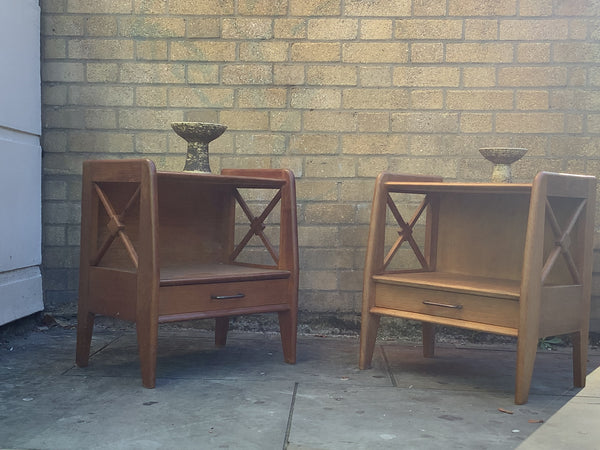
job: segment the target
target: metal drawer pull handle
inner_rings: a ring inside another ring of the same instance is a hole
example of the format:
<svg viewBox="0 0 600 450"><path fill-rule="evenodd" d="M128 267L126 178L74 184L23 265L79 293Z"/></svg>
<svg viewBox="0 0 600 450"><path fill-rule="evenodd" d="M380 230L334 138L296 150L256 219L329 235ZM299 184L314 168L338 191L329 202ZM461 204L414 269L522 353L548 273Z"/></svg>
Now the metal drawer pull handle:
<svg viewBox="0 0 600 450"><path fill-rule="evenodd" d="M455 309L462 309L462 305L454 305L438 303L435 302L423 301L423 304L428 305L441 307Z"/></svg>
<svg viewBox="0 0 600 450"><path fill-rule="evenodd" d="M211 299L218 300L237 299L246 297L245 296L245 294L241 293L237 293L239 294L229 295L211 295Z"/></svg>

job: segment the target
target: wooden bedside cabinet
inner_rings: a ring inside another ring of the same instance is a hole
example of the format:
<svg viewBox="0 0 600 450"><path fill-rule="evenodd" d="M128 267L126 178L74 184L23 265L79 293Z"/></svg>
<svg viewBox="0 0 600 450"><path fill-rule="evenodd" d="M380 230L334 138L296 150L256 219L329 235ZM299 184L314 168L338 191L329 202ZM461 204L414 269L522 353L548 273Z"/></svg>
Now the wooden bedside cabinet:
<svg viewBox="0 0 600 450"><path fill-rule="evenodd" d="M363 369L370 367L380 316L391 316L421 321L423 325L423 351L426 358L434 355L435 323L518 337L515 404L527 403L538 340L543 337L566 334L572 334L574 385L581 388L585 385L590 306L596 177L540 172L531 184L500 184L444 183L441 178L383 173L376 180L365 267L359 367ZM393 269L391 264L402 243L412 248L417 267ZM400 229L396 242L386 251L386 227L391 221L385 218L388 210ZM410 219L403 218L399 208L400 200L412 202L421 199ZM422 239L417 243L417 224L425 223Z"/></svg>
<svg viewBox="0 0 600 450"><path fill-rule="evenodd" d="M253 169L223 170L221 175L186 172L158 172L150 160L84 161L83 175L80 272L76 363L82 367L88 364L94 316L100 314L135 322L137 333L143 386L150 388L155 387L156 369L156 353L159 323L195 319L216 318L215 344L225 346L230 316L272 312L278 313L284 358L287 363L296 363L296 343L298 280L298 252L296 206L294 176L290 170ZM276 228L277 240L268 234L269 228ZM262 212L254 213L251 207L262 206ZM264 255L256 262L251 260L258 253ZM255 205L245 199L244 195L254 198Z"/></svg>

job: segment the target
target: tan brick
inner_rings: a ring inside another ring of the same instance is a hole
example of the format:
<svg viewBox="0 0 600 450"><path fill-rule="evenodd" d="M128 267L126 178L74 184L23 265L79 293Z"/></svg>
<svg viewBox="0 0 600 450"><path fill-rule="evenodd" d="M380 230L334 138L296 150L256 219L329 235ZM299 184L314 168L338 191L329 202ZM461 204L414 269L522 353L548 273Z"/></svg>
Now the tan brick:
<svg viewBox="0 0 600 450"><path fill-rule="evenodd" d="M402 112L398 113L392 113L392 131L399 132L435 133L440 132L447 132L454 133L458 131L459 115L456 113L434 112Z"/></svg>
<svg viewBox="0 0 600 450"><path fill-rule="evenodd" d="M169 13L172 15L194 15L198 16L207 15L216 15L214 16L234 14L234 0L169 0Z"/></svg>
<svg viewBox="0 0 600 450"><path fill-rule="evenodd" d="M66 2L63 0L41 0L39 3L43 12L46 13L62 13L66 12Z"/></svg>
<svg viewBox="0 0 600 450"><path fill-rule="evenodd" d="M136 56L138 60L161 60L166 61L168 58L167 47L167 43L163 41L151 40L146 41L136 41L135 48Z"/></svg>
<svg viewBox="0 0 600 450"><path fill-rule="evenodd" d="M410 136L410 154L416 156L438 156L467 157L475 155L480 158L482 157L477 150L480 147L489 145L489 137L477 140L479 138L460 134L456 135L448 134L415 134ZM470 115L470 113L461 114L461 118L466 115Z"/></svg>
<svg viewBox="0 0 600 450"><path fill-rule="evenodd" d="M550 98L550 104L554 108L565 110L594 111L600 110L600 92L581 89L568 89L564 90L551 91Z"/></svg>
<svg viewBox="0 0 600 450"><path fill-rule="evenodd" d="M290 15L295 16L323 16L340 15L341 10L340 0L288 0Z"/></svg>
<svg viewBox="0 0 600 450"><path fill-rule="evenodd" d="M513 62L513 45L509 43L449 43L446 47L446 62L453 62L496 63L494 64Z"/></svg>
<svg viewBox="0 0 600 450"><path fill-rule="evenodd" d="M589 69L590 86L600 86L600 67L593 67Z"/></svg>
<svg viewBox="0 0 600 450"><path fill-rule="evenodd" d="M185 83L185 66L182 64L156 63L123 63L120 68L120 80L124 83L147 83L158 84L167 83L171 84L176 83Z"/></svg>
<svg viewBox="0 0 600 450"><path fill-rule="evenodd" d="M118 64L112 63L96 63L90 62L86 64L86 72L87 78L85 79L89 82L117 82L119 78L119 68Z"/></svg>
<svg viewBox="0 0 600 450"><path fill-rule="evenodd" d="M494 19L465 19L465 40L498 40L498 20Z"/></svg>
<svg viewBox="0 0 600 450"><path fill-rule="evenodd" d="M64 62L46 62L42 67L42 80L46 82L79 82L84 81L84 64L73 62L68 63Z"/></svg>
<svg viewBox="0 0 600 450"><path fill-rule="evenodd" d="M444 16L447 14L446 3L435 0L420 0L413 3L413 16Z"/></svg>
<svg viewBox="0 0 600 450"><path fill-rule="evenodd" d="M312 66L308 66L306 70L306 76L307 84L311 85L334 86L332 85L356 86L357 82L357 72L355 67L351 66L331 66L316 65Z"/></svg>
<svg viewBox="0 0 600 450"><path fill-rule="evenodd" d="M569 62L590 63L594 63L600 60L600 43L581 43L556 43L553 47L553 58L554 62Z"/></svg>
<svg viewBox="0 0 600 450"><path fill-rule="evenodd" d="M525 41L561 40L566 39L568 35L568 22L566 19L544 20L500 20L500 31L499 35L501 40L516 40Z"/></svg>
<svg viewBox="0 0 600 450"><path fill-rule="evenodd" d="M206 87L199 88L187 87L175 87L169 89L168 94L169 102L169 106L182 107L207 108L229 108L233 107L234 93L233 89L228 88Z"/></svg>
<svg viewBox="0 0 600 450"><path fill-rule="evenodd" d="M525 43L523 44L519 44L517 48L517 61L523 63L546 63L550 62L551 48L550 43Z"/></svg>
<svg viewBox="0 0 600 450"><path fill-rule="evenodd" d="M132 16L130 17L122 17L119 21L119 27L120 35L126 37L164 38L173 37L185 37L185 22L183 18L151 17Z"/></svg>
<svg viewBox="0 0 600 450"><path fill-rule="evenodd" d="M143 154L150 153L154 154L159 153L164 153L168 149L167 136L165 133L147 132L137 132L135 135L134 145L135 143L135 152Z"/></svg>
<svg viewBox="0 0 600 450"><path fill-rule="evenodd" d="M235 43L223 41L187 41L175 41L170 44L171 58L174 61L179 61L186 60L195 62L200 61L235 61Z"/></svg>
<svg viewBox="0 0 600 450"><path fill-rule="evenodd" d="M496 69L493 67L465 67L463 70L463 82L464 86L468 88L479 87L491 87L496 85Z"/></svg>
<svg viewBox="0 0 600 450"><path fill-rule="evenodd" d="M41 33L45 36L84 36L84 16L48 15L44 15L41 20Z"/></svg>
<svg viewBox="0 0 600 450"><path fill-rule="evenodd" d="M290 152L294 154L313 155L334 155L338 153L339 142L337 135L327 134L301 134L299 135L293 135L290 140Z"/></svg>
<svg viewBox="0 0 600 450"><path fill-rule="evenodd" d="M563 67L501 67L498 72L498 86L565 86L567 79L567 70Z"/></svg>
<svg viewBox="0 0 600 450"><path fill-rule="evenodd" d="M356 89L352 88L344 91L343 104L344 108L349 109L406 109L409 105L409 94L407 90L403 89Z"/></svg>
<svg viewBox="0 0 600 450"><path fill-rule="evenodd" d="M419 158L415 157L409 158L404 157L400 158L391 158L389 168L390 172L441 176L446 179L457 179L458 160L452 157L447 158L435 157L427 157Z"/></svg>
<svg viewBox="0 0 600 450"><path fill-rule="evenodd" d="M302 265L314 268L315 269L352 269L354 258L353 251L349 249L319 248L310 248L308 249L302 249L300 259Z"/></svg>
<svg viewBox="0 0 600 450"><path fill-rule="evenodd" d="M576 67L568 67L567 84L571 87L583 87L587 85L587 72L588 72L586 68L581 66Z"/></svg>
<svg viewBox="0 0 600 450"><path fill-rule="evenodd" d="M442 109L444 105L444 91L436 89L425 89L423 90L414 90L410 92L410 104L412 109Z"/></svg>
<svg viewBox="0 0 600 450"><path fill-rule="evenodd" d="M357 126L359 132L388 132L390 129L390 114L387 112L358 112L356 115Z"/></svg>
<svg viewBox="0 0 600 450"><path fill-rule="evenodd" d="M498 113L496 119L496 132L501 133L562 133L564 130L564 115L560 113Z"/></svg>
<svg viewBox="0 0 600 450"><path fill-rule="evenodd" d="M351 247L357 247L364 246L367 239L368 233L368 225L348 225L341 228L340 233L340 245ZM363 263L364 265L364 258Z"/></svg>
<svg viewBox="0 0 600 450"><path fill-rule="evenodd" d="M300 179L303 175L303 167L304 159L300 157L281 156L276 159L272 159L272 168L287 169L292 171L297 179Z"/></svg>
<svg viewBox="0 0 600 450"><path fill-rule="evenodd" d="M302 122L302 115L300 111L280 110L282 111L270 111L270 129L274 131L292 131L297 132L301 130Z"/></svg>
<svg viewBox="0 0 600 450"><path fill-rule="evenodd" d="M322 291L334 291L338 290L337 275L336 271L327 271L319 270L315 271L307 270L300 274L299 284L304 289L310 290L312 289ZM325 309L329 310L330 306ZM313 312L314 309L310 308Z"/></svg>
<svg viewBox="0 0 600 450"><path fill-rule="evenodd" d="M287 92L284 88L269 88L257 87L255 88L242 88L238 90L238 108L283 108L286 106Z"/></svg>
<svg viewBox="0 0 600 450"><path fill-rule="evenodd" d="M443 62L444 54L444 45L441 43L415 43L417 42L411 44L410 49L410 58L412 63L439 63Z"/></svg>
<svg viewBox="0 0 600 450"><path fill-rule="evenodd" d="M134 11L139 14L164 14L167 12L167 8L168 0L134 0Z"/></svg>
<svg viewBox="0 0 600 450"><path fill-rule="evenodd" d="M222 38L229 39L269 39L273 38L273 21L269 18L259 18L255 17L251 18L243 17L238 17L236 18L225 18L222 22Z"/></svg>
<svg viewBox="0 0 600 450"><path fill-rule="evenodd" d="M352 0L346 0L344 4L344 15L353 16L387 16L391 17L404 16L411 16L411 0L382 0L374 1Z"/></svg>
<svg viewBox="0 0 600 450"><path fill-rule="evenodd" d="M189 17L191 18L186 18L186 37L191 38L219 38L221 33L220 22L218 18Z"/></svg>
<svg viewBox="0 0 600 450"><path fill-rule="evenodd" d="M395 86L418 87L435 87L439 86L450 87L457 87L460 82L460 68L456 67L442 66L426 66L408 67L402 66L394 69L393 76L393 82Z"/></svg>
<svg viewBox="0 0 600 450"><path fill-rule="evenodd" d="M388 170L388 157L374 157L372 156L368 158L362 158L358 160L357 167L357 176L361 177L365 177L374 178L380 173Z"/></svg>
<svg viewBox="0 0 600 450"><path fill-rule="evenodd" d="M371 155L391 155L406 154L408 147L408 136L396 134L362 134L357 135L342 136L342 154Z"/></svg>
<svg viewBox="0 0 600 450"><path fill-rule="evenodd" d="M446 101L447 109L452 110L505 110L513 108L513 94L512 90L460 90L456 91L447 91Z"/></svg>
<svg viewBox="0 0 600 450"><path fill-rule="evenodd" d="M448 7L450 16L514 16L516 13L516 0L489 0L484 2L477 0L449 0Z"/></svg>
<svg viewBox="0 0 600 450"><path fill-rule="evenodd" d="M338 200L339 183L335 180L320 180L304 179L300 182L298 182L297 191L297 199L300 201L334 201Z"/></svg>
<svg viewBox="0 0 600 450"><path fill-rule="evenodd" d="M516 109L521 110L545 110L549 109L549 93L546 91L537 90L533 91L523 91L521 90L516 92Z"/></svg>
<svg viewBox="0 0 600 450"><path fill-rule="evenodd" d="M551 16L553 9L553 0L519 0L519 16Z"/></svg>
<svg viewBox="0 0 600 450"><path fill-rule="evenodd" d="M311 109L328 109L339 108L341 105L341 91L338 89L314 88L307 88L305 89L293 89L291 92L291 99L290 104L292 108Z"/></svg>
<svg viewBox="0 0 600 450"><path fill-rule="evenodd" d="M306 177L325 178L337 178L352 177L356 176L355 165L355 158L335 156L337 157L309 157L306 161Z"/></svg>
<svg viewBox="0 0 600 450"><path fill-rule="evenodd" d="M363 283L363 277L364 273L362 269L364 265L364 256L359 259L363 262L361 267L354 267L358 270L340 271L339 270L338 274L340 289L351 291L362 291Z"/></svg>
<svg viewBox="0 0 600 450"><path fill-rule="evenodd" d="M241 61L276 61L278 62L287 60L289 45L287 42L279 41L261 41L259 42L244 42L240 43L239 53Z"/></svg>
<svg viewBox="0 0 600 450"><path fill-rule="evenodd" d="M555 15L575 16L586 16L595 17L600 16L600 4L595 0L571 0L567 2L559 2L556 6Z"/></svg>
<svg viewBox="0 0 600 450"><path fill-rule="evenodd" d="M355 115L351 112L345 112L322 110L318 110L314 111L305 111L303 114L304 131L315 132L325 131L340 132L352 132L357 130L356 119Z"/></svg>
<svg viewBox="0 0 600 450"><path fill-rule="evenodd" d="M235 153L241 155L259 155L263 154L270 155L283 155L286 151L286 147L285 136L281 135L252 133L244 133L236 135L235 142Z"/></svg>
<svg viewBox="0 0 600 450"><path fill-rule="evenodd" d="M420 40L426 39L445 40L462 39L463 29L463 24L462 20L444 19L399 19L395 21L395 31L394 35L396 39L403 39L407 40L411 39Z"/></svg>
<svg viewBox="0 0 600 450"><path fill-rule="evenodd" d="M42 136L41 143L44 152L46 153L53 152L64 153L67 146L67 133L62 131L54 131L51 129L47 129Z"/></svg>
<svg viewBox="0 0 600 450"><path fill-rule="evenodd" d="M346 40L355 39L358 35L358 19L347 19L325 18L323 19L309 19L307 31L307 36L309 40Z"/></svg>
<svg viewBox="0 0 600 450"><path fill-rule="evenodd" d="M133 12L131 2L117 2L110 0L66 0L67 7L65 12L72 13L110 14L129 14Z"/></svg>
<svg viewBox="0 0 600 450"><path fill-rule="evenodd" d="M68 57L72 59L133 59L134 53L133 41L113 39L77 39L69 41L68 52Z"/></svg>
<svg viewBox="0 0 600 450"><path fill-rule="evenodd" d="M119 131L110 132L98 131L74 131L69 134L67 144L70 152L83 153L132 153L134 150L134 136L132 133Z"/></svg>
<svg viewBox="0 0 600 450"><path fill-rule="evenodd" d="M225 66L222 71L222 83L226 85L234 85L241 84L250 85L255 84L257 85L272 84L272 71L270 66L265 64L236 64Z"/></svg>
<svg viewBox="0 0 600 450"><path fill-rule="evenodd" d="M237 109L235 110L224 110L220 112L220 122L226 124L229 130L268 130L268 112L264 111L246 111Z"/></svg>
<svg viewBox="0 0 600 450"><path fill-rule="evenodd" d="M493 131L493 115L490 113L462 113L460 119L460 131L464 133L488 133Z"/></svg>
<svg viewBox="0 0 600 450"><path fill-rule="evenodd" d="M311 61L332 62L340 60L340 44L336 43L292 43L291 50L291 61Z"/></svg>
<svg viewBox="0 0 600 450"><path fill-rule="evenodd" d="M298 229L298 239L301 246L305 248L312 247L318 247L335 245L338 240L338 226L310 226L299 224ZM299 180L297 189L299 196L303 186Z"/></svg>
<svg viewBox="0 0 600 450"><path fill-rule="evenodd" d="M351 204L329 203L310 203L305 206L305 223L310 224L333 224L350 223L353 221L355 214L355 206Z"/></svg>
<svg viewBox="0 0 600 450"><path fill-rule="evenodd" d="M45 105L67 105L67 97L68 87L64 85L54 85L52 86L46 86L42 91L42 103Z"/></svg>
<svg viewBox="0 0 600 450"><path fill-rule="evenodd" d="M344 43L342 49L342 61L350 63L403 63L408 61L408 44L404 43L390 43L369 42L365 43Z"/></svg>
<svg viewBox="0 0 600 450"><path fill-rule="evenodd" d="M114 16L107 16L93 16L89 17L86 21L86 35L89 37L117 37L119 28L117 18Z"/></svg>
<svg viewBox="0 0 600 450"><path fill-rule="evenodd" d="M598 26L597 22L591 22L586 19L573 19L571 18L568 22L569 31L568 32L568 38L572 40L579 40L583 41L587 40L588 32L588 27L590 31L590 37L592 41L597 41L600 35L600 30L598 30Z"/></svg>
<svg viewBox="0 0 600 450"><path fill-rule="evenodd" d="M303 85L305 82L305 75L304 66L300 65L286 64L275 64L273 68L273 83L277 85Z"/></svg>
<svg viewBox="0 0 600 450"><path fill-rule="evenodd" d="M390 87L392 84L392 69L388 66L364 66L359 68L359 72L360 86L365 87Z"/></svg>
<svg viewBox="0 0 600 450"><path fill-rule="evenodd" d="M195 84L218 84L219 78L219 64L211 64L201 63L195 64L191 63L187 65L187 79L188 83Z"/></svg>
<svg viewBox="0 0 600 450"><path fill-rule="evenodd" d="M168 129L170 123L184 120L181 112L174 110L162 110L138 108L134 109L121 110L118 115L119 125L120 128L126 130L130 129L149 130L163 130Z"/></svg>
<svg viewBox="0 0 600 450"><path fill-rule="evenodd" d="M71 104L78 105L101 106L128 106L133 105L133 94L134 92L132 87L116 86L84 86L78 85L69 87L69 100Z"/></svg>
<svg viewBox="0 0 600 450"><path fill-rule="evenodd" d="M363 19L360 23L360 27L359 36L361 40L388 40L392 38L393 32L393 23L391 19Z"/></svg>
<svg viewBox="0 0 600 450"><path fill-rule="evenodd" d="M584 130L584 114L565 114L565 133L582 133Z"/></svg>
<svg viewBox="0 0 600 450"><path fill-rule="evenodd" d="M264 16L268 16L285 15L287 11L288 0L238 0L238 12L243 15Z"/></svg>
<svg viewBox="0 0 600 450"><path fill-rule="evenodd" d="M47 38L43 40L42 45L43 52L45 63L52 59L65 59L67 56L67 40L62 38L58 39L55 38L51 39Z"/></svg>
<svg viewBox="0 0 600 450"><path fill-rule="evenodd" d="M307 19L299 18L276 18L274 21L274 39L305 39L307 36Z"/></svg>

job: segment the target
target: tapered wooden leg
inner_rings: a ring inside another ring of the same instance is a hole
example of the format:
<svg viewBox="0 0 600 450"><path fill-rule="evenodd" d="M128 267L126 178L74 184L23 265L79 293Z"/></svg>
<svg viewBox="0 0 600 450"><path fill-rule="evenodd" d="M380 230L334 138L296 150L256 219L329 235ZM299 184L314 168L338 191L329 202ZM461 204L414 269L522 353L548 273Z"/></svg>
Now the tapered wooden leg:
<svg viewBox="0 0 600 450"><path fill-rule="evenodd" d="M435 324L424 322L422 324L422 334L423 352L423 356L427 358L431 358L434 356L435 348Z"/></svg>
<svg viewBox="0 0 600 450"><path fill-rule="evenodd" d="M585 387L587 367L588 337L588 332L577 332L572 334L573 356L573 383L575 387Z"/></svg>
<svg viewBox="0 0 600 450"><path fill-rule="evenodd" d="M297 314L295 310L279 312L278 315L283 352L285 362L291 364L295 364L296 360L297 326Z"/></svg>
<svg viewBox="0 0 600 450"><path fill-rule="evenodd" d="M92 336L95 314L88 312L80 307L78 311L77 337L76 350L76 364L80 367L85 367L88 365L89 359Z"/></svg>
<svg viewBox="0 0 600 450"><path fill-rule="evenodd" d="M217 317L215 320L215 347L224 347L226 344L229 327L229 317Z"/></svg>
<svg viewBox="0 0 600 450"><path fill-rule="evenodd" d="M156 377L156 363L157 355L158 333L158 322L141 321L138 319L136 326L140 363L143 386L150 389L155 387Z"/></svg>
<svg viewBox="0 0 600 450"><path fill-rule="evenodd" d="M380 321L380 316L372 314L363 314L361 322L360 348L359 361L359 369L367 369L371 367L372 358L376 341L378 328Z"/></svg>
<svg viewBox="0 0 600 450"><path fill-rule="evenodd" d="M519 337L517 348L517 362L515 384L515 404L523 404L527 403L533 372L537 348L537 339L525 339L525 337Z"/></svg>

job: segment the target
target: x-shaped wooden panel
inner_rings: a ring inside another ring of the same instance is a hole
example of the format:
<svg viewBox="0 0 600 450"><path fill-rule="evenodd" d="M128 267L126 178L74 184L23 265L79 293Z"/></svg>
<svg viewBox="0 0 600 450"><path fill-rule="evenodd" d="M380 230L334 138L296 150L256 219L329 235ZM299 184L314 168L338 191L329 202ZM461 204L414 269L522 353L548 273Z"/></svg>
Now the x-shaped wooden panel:
<svg viewBox="0 0 600 450"><path fill-rule="evenodd" d="M125 231L124 218L127 212L134 204L139 197L140 193L140 187L139 185L120 213L116 212L109 198L98 184L94 183L95 191L109 218L109 221L106 226L109 230L109 234L99 249L96 255L92 258L91 265L95 266L98 265L116 238L119 237L123 243L131 260L136 268L138 267L138 255L131 241Z"/></svg>
<svg viewBox="0 0 600 450"><path fill-rule="evenodd" d="M567 225L563 231L548 199L546 197L546 215L555 238L554 247L545 262L542 271L542 283L543 285L552 268L556 262L559 255L562 254L575 284L582 284L581 276L570 250L571 240L570 235L578 220L585 208L587 200L581 199L575 210L567 221Z"/></svg>
<svg viewBox="0 0 600 450"><path fill-rule="evenodd" d="M279 256L277 252L263 232L266 227L264 222L273 210L280 200L282 195L279 189L273 198L260 215L256 217L249 208L247 204L237 189L235 189L234 194L235 199L242 209L249 221L249 229L244 237L236 247L233 252L230 258L232 262L236 259L254 235L258 236L269 253L276 265L279 263Z"/></svg>
<svg viewBox="0 0 600 450"><path fill-rule="evenodd" d="M427 195L425 197L411 219L408 223L403 219L392 198L388 192L386 201L389 208L397 223L402 230L398 231L399 236L386 256L384 260L384 269L387 267L398 250L404 242L408 242L423 269L428 270L429 265L419 246L413 236L413 229L423 212L429 204L429 199Z"/></svg>

